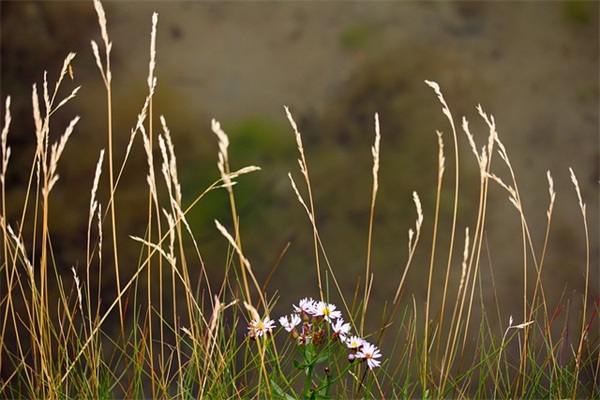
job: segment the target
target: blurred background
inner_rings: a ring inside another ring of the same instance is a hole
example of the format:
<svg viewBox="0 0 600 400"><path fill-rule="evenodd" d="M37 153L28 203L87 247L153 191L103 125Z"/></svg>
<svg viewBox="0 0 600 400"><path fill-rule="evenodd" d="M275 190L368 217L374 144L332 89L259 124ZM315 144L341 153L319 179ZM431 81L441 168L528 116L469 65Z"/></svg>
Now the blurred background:
<svg viewBox="0 0 600 400"><path fill-rule="evenodd" d="M372 179L373 113L379 112L381 125L380 189L375 220L372 265L374 279L371 309L375 328L383 312L384 302L392 300L407 258L407 232L416 218L411 192L417 190L423 203L426 224L404 294L407 302L413 294L421 306L425 301L436 188L438 129L445 133L447 164L442 207L437 273L433 284L442 288L452 212L454 166L450 126L433 91L423 83L426 78L439 83L457 124L466 115L479 147L487 143L488 131L474 109L479 104L493 116L514 168L537 255L542 251L549 200L546 171L552 172L557 196L543 276L549 310L568 301L579 302L583 293L586 251L581 214L567 168L573 167L581 186L591 237L591 296L598 299L599 281L599 2L578 1L521 2L445 1L404 2L287 2L105 1L112 52L116 160L122 160L129 135L146 96L152 12L158 12L156 117L163 114L173 135L185 206L217 178L217 141L210 129L210 118L219 120L230 137L232 170L254 163L263 170L241 178L236 188L245 251L261 283L269 275L286 245L290 245L268 285L267 296L279 298L273 316L287 314L300 297L318 296L310 223L289 184L288 170L302 188L294 137L282 107L288 105L302 132L313 185L318 225L330 261L349 300L364 271ZM35 147L31 102L31 84L41 85L44 69L53 83L69 51L78 53L73 63L74 82L65 81L65 95L76 85L83 85L76 99L54 116L56 139L75 114L82 117L59 165L60 179L52 197L51 231L55 260L67 277L72 266L84 265L89 194L100 149L106 147L106 93L90 47L90 40L102 41L92 1L1 1L1 97L12 96L13 124L8 138L12 153L7 179L11 224L18 222ZM483 302L501 310L503 321L489 320L503 329L510 314L521 322L523 284L520 218L502 187L491 186L485 248L481 266ZM126 235L144 236L146 215L146 159L140 139L136 141L117 196L122 255L135 270L140 250ZM211 193L188 214L213 286L220 284L226 261L227 243L214 227L213 218L231 227L229 208L224 190ZM461 130L461 192L453 285L459 281L464 227L474 228L479 191L479 178L474 157ZM108 266L100 284L108 306L116 288ZM491 170L509 180L508 170L497 156Z"/></svg>

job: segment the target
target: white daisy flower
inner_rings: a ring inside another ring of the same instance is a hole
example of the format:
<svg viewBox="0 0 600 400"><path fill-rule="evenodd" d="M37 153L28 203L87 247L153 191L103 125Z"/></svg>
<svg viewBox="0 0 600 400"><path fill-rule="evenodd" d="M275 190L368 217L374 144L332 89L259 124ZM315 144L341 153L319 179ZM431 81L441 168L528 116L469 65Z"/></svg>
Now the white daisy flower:
<svg viewBox="0 0 600 400"><path fill-rule="evenodd" d="M350 330L350 324L344 322L343 318L338 318L331 326L331 328L334 334L334 337L339 337L342 342L344 342Z"/></svg>
<svg viewBox="0 0 600 400"><path fill-rule="evenodd" d="M331 322L335 319L341 318L341 311L335 309L338 308L333 304L327 303L322 301L318 301L315 307L315 311L314 316L323 316L326 321Z"/></svg>
<svg viewBox="0 0 600 400"><path fill-rule="evenodd" d="M301 318L296 314L294 314L289 317L287 316L282 316L279 320L279 322L284 329L288 332L290 332L297 326L301 323Z"/></svg>
<svg viewBox="0 0 600 400"><path fill-rule="evenodd" d="M346 340L346 344L349 349L358 350L362 346L363 346L364 341L363 339L353 335L354 336L352 336Z"/></svg>
<svg viewBox="0 0 600 400"><path fill-rule="evenodd" d="M301 300L300 299L298 306L294 305L293 304L294 311L304 316L307 315L314 315L315 311L315 301L311 298L305 298Z"/></svg>
<svg viewBox="0 0 600 400"><path fill-rule="evenodd" d="M272 331L275 326L275 321L265 317L264 320L252 320L249 324L248 328L249 332L248 335L253 338L262 336L266 333L272 333Z"/></svg>
<svg viewBox="0 0 600 400"><path fill-rule="evenodd" d="M366 360L368 367L372 369L380 365L380 361L376 360L376 358L380 358L381 354L378 348L374 345L365 341L363 341L362 349L357 352L356 357Z"/></svg>

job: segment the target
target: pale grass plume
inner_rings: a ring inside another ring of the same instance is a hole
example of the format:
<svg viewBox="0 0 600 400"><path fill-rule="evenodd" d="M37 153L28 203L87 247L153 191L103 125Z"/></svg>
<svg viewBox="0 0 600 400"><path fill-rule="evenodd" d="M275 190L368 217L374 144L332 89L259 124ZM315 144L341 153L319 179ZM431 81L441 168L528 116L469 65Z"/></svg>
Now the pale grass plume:
<svg viewBox="0 0 600 400"><path fill-rule="evenodd" d="M485 172L485 176L493 180L506 190L509 194L509 200L517 210L521 214L521 207L518 199L518 195L516 191L512 186L507 184L499 177L493 173L489 173Z"/></svg>
<svg viewBox="0 0 600 400"><path fill-rule="evenodd" d="M131 130L130 139L127 147L125 159L127 159L127 155L129 154L131 148L132 140L131 138L135 137L136 132L139 130L145 133L145 129L143 125L147 117L150 102L153 97L156 87L156 78L154 78L150 87L149 88L149 92L145 99L144 103L140 112L137 117L136 124Z"/></svg>
<svg viewBox="0 0 600 400"><path fill-rule="evenodd" d="M33 99L34 111L34 120L36 124L36 133L41 133L44 128L47 130L48 126L43 126L44 121L47 125L48 120L52 113L53 113L65 104L70 100L75 97L81 86L74 88L70 94L66 97L54 108L53 107L60 85L64 77L67 73L68 68L76 53L69 53L65 59L58 79L53 92L52 97L50 97L48 86L47 71L44 71L43 80L43 94L46 116L43 120L41 117L41 110L39 106L39 100L37 97L37 85L33 84L33 90L35 93L35 99Z"/></svg>
<svg viewBox="0 0 600 400"><path fill-rule="evenodd" d="M317 228L316 227L316 218L311 185L308 170L308 165L306 161L301 135L288 107L284 105L287 117L294 132L298 151L299 151L300 157L297 161L301 172L304 177L307 189L308 199L310 210L302 200L303 205L307 211L313 228L313 241L315 261L315 267L317 275L318 286L321 300L324 300L323 283L322 285L320 258L319 253L320 240ZM295 188L296 195L299 195L297 188ZM326 264L330 267L329 263ZM289 175L291 180L291 175ZM325 254L323 255L327 258Z"/></svg>
<svg viewBox="0 0 600 400"><path fill-rule="evenodd" d="M235 240L226 229L218 220L214 220L216 226L223 236L227 239L230 244L238 254L243 262L243 267L244 267L251 271L251 266L249 260L242 254L241 250L237 244Z"/></svg>
<svg viewBox="0 0 600 400"><path fill-rule="evenodd" d="M573 169L569 167L570 176L577 195L579 207L582 215L586 249L585 264L585 283L583 297L583 305L581 327L581 336L579 340L578 348L576 354L576 373L578 373L580 369L584 343L588 333L589 325L586 329L586 320L589 291L590 261L590 250L589 235L586 211L586 205L583 201L579 184Z"/></svg>
<svg viewBox="0 0 600 400"><path fill-rule="evenodd" d="M76 270L74 266L72 266L71 269L74 278L78 299L78 304L81 312L83 315L83 303L81 287L81 283Z"/></svg>
<svg viewBox="0 0 600 400"><path fill-rule="evenodd" d="M249 173L257 171L259 171L262 169L258 166L251 165L249 166L243 167L236 171L228 173L231 179L235 179L240 176Z"/></svg>
<svg viewBox="0 0 600 400"><path fill-rule="evenodd" d="M142 131L142 135L146 132L143 125L147 117L147 114L150 102L154 94L156 80L154 80L154 85L150 89L150 93L146 96L144 104L141 111L138 115L137 119L136 124L131 130L129 139L127 144L125 153L118 176L116 181L118 182L124 170L125 166L130 154L136 136L138 131ZM146 145L144 146L147 152Z"/></svg>
<svg viewBox="0 0 600 400"><path fill-rule="evenodd" d="M67 56L64 61L57 83L56 83L54 92L52 98L49 103L53 105L58 92L58 89L63 79L68 72L72 61L77 53L70 52ZM75 97L78 91L80 90L81 86L77 86L73 91L58 104L51 112L53 113L65 104L70 100Z"/></svg>
<svg viewBox="0 0 600 400"><path fill-rule="evenodd" d="M288 177L292 187L299 201L305 210L309 220L313 229L314 246L315 254L315 266L317 270L317 275L318 285L321 297L324 298L322 289L319 256L319 249L323 256L331 277L339 293L343 293L337 280L336 275L330 263L326 252L318 231L314 214L309 208L304 200L297 187L291 173L288 172ZM311 197L310 186L307 174L306 176L309 193L309 200ZM342 301L346 309L350 310L344 298L342 296Z"/></svg>
<svg viewBox="0 0 600 400"><path fill-rule="evenodd" d="M549 192L550 200L549 206L547 212L547 218L550 222L552 213L555 200L556 194L554 190L554 186L553 179L549 170L547 172L548 188Z"/></svg>
<svg viewBox="0 0 600 400"><path fill-rule="evenodd" d="M469 145L476 159L480 173L480 178L483 182L485 176L482 172L486 171L488 164L488 146L484 145L481 149L481 152L479 152L472 133L470 132L468 120L463 116L462 123L462 127L468 139Z"/></svg>
<svg viewBox="0 0 600 400"><path fill-rule="evenodd" d="M163 213L167 221L169 228L168 233L169 241L168 245L169 253L169 258L173 261L174 265L176 261L175 252L175 243L177 228L175 219L168 211L163 208Z"/></svg>
<svg viewBox="0 0 600 400"><path fill-rule="evenodd" d="M77 116L70 123L62 137L60 139L58 143L54 143L51 148L51 152L48 178L47 189L44 194L47 195L52 189L59 177L56 171L57 165L60 158L68 140L73 132L75 126L81 117Z"/></svg>
<svg viewBox="0 0 600 400"><path fill-rule="evenodd" d="M34 273L33 266L27 254L27 251L24 243L22 237L16 235L11 226L6 224L6 220L2 219L2 223L6 227L10 237L12 238L15 245L26 267L27 273L30 279L32 285L32 289L35 290L36 285L34 283Z"/></svg>
<svg viewBox="0 0 600 400"><path fill-rule="evenodd" d="M92 49L96 62L96 64L101 73L105 85L108 85L106 76L102 65L98 47L97 43L93 40L91 42Z"/></svg>
<svg viewBox="0 0 600 400"><path fill-rule="evenodd" d="M110 66L110 54L112 47L112 42L110 42L107 31L107 22L105 13L102 5L99 0L94 0L94 5L98 18L102 38L105 45L106 69L106 73L102 65L101 58L99 54L98 46L94 40L91 41L93 51L97 65L100 71L106 86L110 85L112 78Z"/></svg>
<svg viewBox="0 0 600 400"><path fill-rule="evenodd" d="M465 244L463 252L463 258L461 266L461 274L459 286L458 293L461 293L465 283L468 268L469 250L469 241L470 243L469 234L469 229L467 226L465 229Z"/></svg>
<svg viewBox="0 0 600 400"><path fill-rule="evenodd" d="M182 221L192 240L198 256L200 254L198 246L191 229L185 217L185 214L181 208L182 195L181 192L181 186L178 179L177 166L174 146L171 138L170 131L167 126L165 118L162 115L160 118L163 130L163 135L159 135L159 147L163 158L162 171L168 191L171 207L173 212L172 221L170 221L170 231L174 233L177 228L176 224Z"/></svg>
<svg viewBox="0 0 600 400"><path fill-rule="evenodd" d="M216 226L219 231L228 241L238 255L241 263L242 263L241 268L242 268L248 271L255 288L257 291L260 298L261 303L265 305L265 309L267 309L267 302L264 296L263 290L259 284L253 271L249 260L246 258L237 242L231 235L227 230L218 220L214 220Z"/></svg>
<svg viewBox="0 0 600 400"><path fill-rule="evenodd" d="M48 87L48 73L45 69L43 76L43 86L42 84L43 91L42 91L45 107L46 105L46 120L47 120L51 110L50 103L50 97Z"/></svg>
<svg viewBox="0 0 600 400"><path fill-rule="evenodd" d="M43 85L43 96L45 113L42 112L36 83L32 88L32 98L33 114L36 133L36 162L37 166L36 171L38 182L40 178L40 172L44 177L43 197L48 195L58 179L56 172L57 163L60 158L68 140L80 118L79 115L71 120L64 133L59 140L50 147L50 157L48 160L49 135L50 116L59 108L65 104L75 96L80 87L77 87L55 107L53 107L60 84L66 73L75 53L69 53L65 60L54 90L52 97L49 96L48 86L47 71L44 72Z"/></svg>
<svg viewBox="0 0 600 400"><path fill-rule="evenodd" d="M181 263L181 268L177 268L177 258L175 254L175 242L177 233L180 232L179 227L175 220L175 217L167 210L163 208L162 210L168 225L168 259L171 265L173 298L172 301L172 318L178 318L177 303L175 292L177 292L175 275L177 275L181 282L186 287L188 302L190 290L188 283L189 282L184 275L186 275L186 271L184 267L185 263L185 258L182 254ZM181 368L180 347L179 340L175 344L175 351L178 355L177 359L179 368ZM169 193L171 200L171 204L175 203L173 202L171 193ZM161 300L161 313L163 305ZM174 320L174 324L176 325L175 319Z"/></svg>
<svg viewBox="0 0 600 400"><path fill-rule="evenodd" d="M417 218L415 226L416 227L417 237L419 236L419 232L420 232L424 217L423 214L422 205L419 197L417 192L413 190L413 201L414 201L417 214Z"/></svg>
<svg viewBox="0 0 600 400"><path fill-rule="evenodd" d="M291 173L287 173L291 183L291 185L299 201L305 210L311 223L315 229L315 222L313 218L313 216L305 202L296 185Z"/></svg>
<svg viewBox="0 0 600 400"><path fill-rule="evenodd" d="M412 196L415 206L417 214L417 218L415 224L415 231L411 228L409 229L408 234L409 238L408 242L409 254L414 251L419 238L424 217L421 202L417 192L413 190L413 196Z"/></svg>
<svg viewBox="0 0 600 400"><path fill-rule="evenodd" d="M489 176L491 177L508 191L510 195L509 198L510 201L515 207L522 216L523 212L520 198L518 190L516 186L516 179L508 154L504 145L497 135L496 135L494 139L499 148L498 153L507 166L510 173L513 184L513 186L504 184L502 180L493 174ZM490 125L490 129L495 126L493 116L489 122L486 115L486 121Z"/></svg>
<svg viewBox="0 0 600 400"><path fill-rule="evenodd" d="M572 168L570 167L569 166L569 171L571 180L574 186L577 196L579 204L579 206L583 214L587 213L586 212L586 204L583 202L579 185L577 178Z"/></svg>
<svg viewBox="0 0 600 400"><path fill-rule="evenodd" d="M143 124L146 119L150 102L155 92L157 83L157 79L153 78L150 86L149 87L149 92L145 99L142 109L138 115L136 125L134 129L141 129Z"/></svg>
<svg viewBox="0 0 600 400"><path fill-rule="evenodd" d="M130 235L130 238L135 241L142 243L146 246L150 247L160 254L169 264L171 264L174 269L177 270L176 265L176 260L171 254L166 252L162 247L143 238L134 235ZM141 272L141 267L137 273Z"/></svg>
<svg viewBox="0 0 600 400"><path fill-rule="evenodd" d="M198 244L191 228L185 216L185 212L181 208L179 204L171 199L171 204L175 214L177 216L176 223L182 222L187 231L192 242L197 255L200 262L203 266L203 260L199 248ZM206 275L206 271L202 267L203 274L208 282L208 276ZM208 289L210 293L210 286Z"/></svg>
<svg viewBox="0 0 600 400"><path fill-rule="evenodd" d="M221 303L219 297L215 295L213 303L213 312L210 319L208 323L208 329L207 334L208 338L207 351L208 355L207 360L212 360L212 354L214 354L215 350L219 353L218 359L224 361L221 355L222 351L219 347L217 341L219 337L217 333L218 331L218 324L224 311L238 302L237 300L234 300L229 303L225 305ZM205 375L205 380L207 377Z"/></svg>
<svg viewBox="0 0 600 400"><path fill-rule="evenodd" d="M493 151L494 145L498 137L498 132L497 134L495 120L493 115L489 115L483 111L482 105L478 105L477 108L479 114L484 120L488 126L489 130L488 142L486 148L487 151L485 152L482 151L482 158L485 154L486 160L481 160L485 162L486 167L490 160Z"/></svg>
<svg viewBox="0 0 600 400"><path fill-rule="evenodd" d="M228 189L236 185L238 183L233 179L237 179L240 176L249 173L261 170L261 167L252 165L243 167L236 171L230 172L228 173L229 181L228 183L223 182L223 179L221 179L222 184L216 184L211 188L214 189L223 188Z"/></svg>
<svg viewBox="0 0 600 400"><path fill-rule="evenodd" d="M96 166L93 183L91 191L89 210L88 224L87 237L87 262L89 267L91 260L90 249L91 233L91 228L94 216L96 211L99 207L99 203L96 199L96 196L102 171L102 167L105 153L104 149L101 149L99 157Z"/></svg>
<svg viewBox="0 0 600 400"><path fill-rule="evenodd" d="M37 154L42 154L45 147L45 135L44 131L45 129L44 124L44 120L42 119L39 98L38 94L37 85L33 83L32 92L32 98L33 114L36 131L36 143L37 145L36 150Z"/></svg>
<svg viewBox="0 0 600 400"><path fill-rule="evenodd" d="M108 44L109 42L107 31L107 22L105 13L102 5L100 1L98 0L94 0L94 6L98 16L101 32L102 37L104 42Z"/></svg>
<svg viewBox="0 0 600 400"><path fill-rule="evenodd" d="M217 165L220 172L224 187L230 187L232 183L229 173L228 156L229 139L226 133L222 129L220 123L214 119L212 119L211 124L212 131L215 133L218 139L219 152L218 153L218 161Z"/></svg>
<svg viewBox="0 0 600 400"><path fill-rule="evenodd" d="M490 133L492 137L492 139L496 139L498 135L497 134L495 120L493 115L488 115L488 114L484 112L483 107L479 104L476 108L481 117L482 117L490 129Z"/></svg>
<svg viewBox="0 0 600 400"><path fill-rule="evenodd" d="M148 164L148 173L146 179L153 202L158 208L157 187L154 166L154 157L151 142L148 134L144 126L144 121L146 120L148 109L156 87L156 78L151 79L151 74L149 77L149 93L146 97L144 104L141 111L138 115L136 126L132 130L132 137L138 129L141 133L143 144ZM127 155L131 148L132 141L130 139L126 153Z"/></svg>
<svg viewBox="0 0 600 400"><path fill-rule="evenodd" d="M239 258L242 278L242 282L247 300L251 301L251 294L246 274L246 270L248 270L255 286L262 301L264 301L262 291L251 269L248 261L243 254L240 233L239 223L234 194L232 187L234 183L231 178L228 154L229 139L227 135L223 130L219 122L212 118L211 123L211 127L218 139L218 146L219 146L217 166L221 175L222 186L226 188L229 196L229 201L233 223L236 244L235 248ZM222 225L220 229L217 222L217 226L221 231Z"/></svg>
<svg viewBox="0 0 600 400"><path fill-rule="evenodd" d="M447 293L455 239L455 235L457 223L458 213L460 173L458 143L457 132L452 115L438 84L435 82L425 80L425 83L433 89L442 105L442 112L447 118L451 126L454 152L454 170L455 172L452 222L449 234L450 236L446 266L446 271L444 285L442 291L442 302L440 310L440 321L437 329L442 329L445 312ZM436 131L438 138L438 173L436 203L436 208L434 220L434 227L432 237L432 244L429 268L425 314L424 339L426 343L429 339L429 328L430 298L432 287L433 269L437 243L437 231L439 218L443 176L445 167L445 159L443 145L442 134L440 131ZM427 351L424 347L423 354L423 365L421 371L421 381L425 382L427 371L427 365L428 359Z"/></svg>
<svg viewBox="0 0 600 400"><path fill-rule="evenodd" d="M171 199L171 203L174 213L177 217L175 223L182 222L185 228L188 233L194 247L197 256L201 266L201 271L207 283L209 281L206 269L204 267L204 261L201 255L199 247L195 236L185 216L185 212L181 208L179 204ZM193 303L195 306L197 311L202 312L196 300L196 296L192 292L190 285L189 273L184 268L184 274L185 274L183 282ZM212 289L209 284L207 290L210 296L212 293ZM185 263L185 259L182 254L182 261Z"/></svg>
<svg viewBox="0 0 600 400"><path fill-rule="evenodd" d="M499 148L498 153L505 163L507 164L508 168L512 170L512 169L508 155L505 147L501 140L498 138L496 138L496 142Z"/></svg>
<svg viewBox="0 0 600 400"><path fill-rule="evenodd" d="M372 147L373 165L373 177L374 181L373 186L373 197L377 191L378 185L378 173L380 164L379 160L380 154L380 141L381 137L380 132L379 116L378 113L375 113L375 141Z"/></svg>
<svg viewBox="0 0 600 400"><path fill-rule="evenodd" d="M481 156L480 160L478 164L480 165L480 171L485 171L490 168L489 167L490 160L491 150L486 151L486 149L491 149L490 145L491 147L493 144L493 140L491 145L489 142L488 146L484 146L482 147ZM480 178L483 182L486 179L484 174L480 172Z"/></svg>
<svg viewBox="0 0 600 400"><path fill-rule="evenodd" d="M97 251L98 259L97 263L98 267L97 270L99 279L102 275L103 251L103 227L102 204L98 202L96 214L97 228ZM88 262L86 272L87 287L90 288L90 271L92 263L92 257L89 250L90 243L89 242L89 237L90 233L88 230ZM92 331L91 306L91 302L88 301L88 315L90 316L89 323L89 328L90 332ZM98 290L97 295L97 304L100 304L101 298L101 292L102 291ZM88 290L88 294L91 295Z"/></svg>
<svg viewBox="0 0 600 400"><path fill-rule="evenodd" d="M36 84L34 82L32 91L33 119L35 123L37 141L39 147L47 147L49 125L48 127L50 116L69 101L75 97L81 86L77 86L67 97L63 98L57 106L53 107L60 84L67 71L69 65L75 56L75 53L69 53L66 58L51 98L48 89L48 72L44 71L43 89L42 93L44 98L45 117L42 118L42 113Z"/></svg>
<svg viewBox="0 0 600 400"><path fill-rule="evenodd" d="M395 304L399 299L406 277L411 265L417 246L420 237L421 229L424 218L421 202L417 192L413 190L413 201L415 204L417 214L417 218L415 224L415 229L410 228L408 231L408 258L405 266L404 271L397 288L393 303Z"/></svg>
<svg viewBox="0 0 600 400"><path fill-rule="evenodd" d="M319 248L324 258L327 267L331 274L331 277L339 293L342 293L334 271L330 263L316 225L314 214L309 208L299 191L293 178L292 174L288 171L288 177L292 187L299 201L305 210L309 220L313 229L313 233L315 250L317 274L318 284L322 296L321 276L319 260ZM349 309L344 298L342 296L342 301L347 310ZM310 185L308 185L309 189L309 199L310 197ZM308 179L306 184L309 184Z"/></svg>
<svg viewBox="0 0 600 400"><path fill-rule="evenodd" d="M510 316L509 321L509 330L510 328L519 329L523 329L528 326L534 323L534 321L533 320L529 321L519 324L513 326L512 323L513 321L512 316Z"/></svg>
<svg viewBox="0 0 600 400"><path fill-rule="evenodd" d="M217 325L221 315L222 309L221 303L218 297L219 296L214 296L214 300L213 313L209 322L209 332L211 333L216 331Z"/></svg>
<svg viewBox="0 0 600 400"><path fill-rule="evenodd" d="M170 131L167 126L164 116L161 116L160 119L163 130L163 135L159 135L159 145L163 158L163 172L166 180L172 182L172 187L174 191L174 197L178 205L181 204L181 186L178 179L176 156L175 155L175 149L171 137ZM171 192L171 185L168 183L170 192Z"/></svg>
<svg viewBox="0 0 600 400"><path fill-rule="evenodd" d="M101 149L99 157L96 166L93 183L91 191L90 204L89 208L90 210L89 222L91 223L91 221L95 212L97 205L96 195L99 184L100 179L102 172L102 167L104 158L105 150Z"/></svg>
<svg viewBox="0 0 600 400"><path fill-rule="evenodd" d="M10 96L7 96L5 103L5 116L4 125L0 137L0 144L2 152L2 169L0 173L0 181L3 185L5 181L5 177L10 157L11 151L10 147L7 144L7 139L10 125L12 119L10 110L11 98Z"/></svg>
<svg viewBox="0 0 600 400"><path fill-rule="evenodd" d="M102 204L98 203L97 211L96 215L98 234L98 256L99 260L98 263L101 268L102 262L102 258L103 232L103 228L102 208Z"/></svg>
<svg viewBox="0 0 600 400"><path fill-rule="evenodd" d="M154 168L154 158L153 153L148 135L145 128L141 125L140 130L142 137L143 145L146 153L148 165L148 173L146 177L146 181L148 185L151 196L154 204L158 206L157 187L156 178Z"/></svg>
<svg viewBox="0 0 600 400"><path fill-rule="evenodd" d="M298 161L300 169L303 175L307 178L308 173L305 158L303 144L301 135L297 127L297 125L288 107L284 106L288 120L293 129L297 146L299 152L301 157Z"/></svg>
<svg viewBox="0 0 600 400"><path fill-rule="evenodd" d="M243 304L246 309L249 313L252 319L253 320L258 321L262 320L259 313L258 312L255 307L248 303L249 302L244 301Z"/></svg>
<svg viewBox="0 0 600 400"><path fill-rule="evenodd" d="M228 136L221 127L221 124L216 120L212 118L211 125L212 132L217 136L219 149L217 166L221 175L221 179L223 183L221 187L227 188L231 197L232 193L231 188L236 182L232 180L243 174L244 174L260 170L260 167L252 165L244 167L236 171L232 172L230 170L228 155L229 140Z"/></svg>
<svg viewBox="0 0 600 400"><path fill-rule="evenodd" d="M363 301L361 325L361 330L364 325L369 301L373 277L373 275L370 271L371 267L371 257L374 220L375 206L379 184L378 181L378 174L380 162L380 131L379 116L376 112L374 116L375 122L375 140L371 149L373 160L373 169L372 167L373 181L372 195L369 220L366 264L365 271L365 288Z"/></svg>
<svg viewBox="0 0 600 400"><path fill-rule="evenodd" d="M425 80L425 83L433 89L442 105L442 112L446 115L449 120L451 124L453 129L454 129L454 125L452 117L448 106L440 89L439 85L435 82L427 80Z"/></svg>
<svg viewBox="0 0 600 400"><path fill-rule="evenodd" d="M499 349L500 353L497 359L496 371L494 381L498 382L500 371L500 366L502 359L501 355L506 346L505 347L505 342L508 334L511 329L515 329L519 330L524 329L534 323L534 320L527 321L517 325L513 325L513 318L511 314L509 318L509 323L503 335ZM493 396L494 400L497 397L498 385L494 385L494 391ZM520 337L519 342L520 344Z"/></svg>
<svg viewBox="0 0 600 400"><path fill-rule="evenodd" d="M156 79L154 76L154 72L156 64L156 40L158 17L158 13L154 12L152 16L151 41L150 39L150 59L149 66L148 85L151 90L156 83Z"/></svg>
<svg viewBox="0 0 600 400"><path fill-rule="evenodd" d="M443 176L445 169L445 161L444 148L443 135L441 131L436 131L438 140L438 175L440 178Z"/></svg>
<svg viewBox="0 0 600 400"><path fill-rule="evenodd" d="M70 52L66 57L64 61L63 60L63 65L53 93L51 103L53 104L58 92L58 89L64 78L71 69L72 60L76 57L76 53ZM71 94L61 101L55 110L59 108L63 105L75 95L81 86L78 86L73 90Z"/></svg>
<svg viewBox="0 0 600 400"><path fill-rule="evenodd" d="M43 89L44 105L46 111L43 119L37 90L37 85L33 83L33 93L32 95L33 111L34 120L36 128L36 135L38 139L38 145L42 142L49 129L48 124L48 120L53 113L68 102L70 100L75 97L81 86L77 86L67 97L63 98L57 106L53 107L61 83L67 72L68 67L75 56L75 53L69 53L65 59L51 98L48 89L48 71L44 71Z"/></svg>
<svg viewBox="0 0 600 400"><path fill-rule="evenodd" d="M183 332L191 339L195 346L198 346L199 342L189 329L183 326L180 327L180 328L182 332Z"/></svg>
<svg viewBox="0 0 600 400"><path fill-rule="evenodd" d="M462 127L467 137L469 145L476 159L480 173L480 180L482 185L490 177L487 172L490 166L491 155L493 151L493 146L497 136L494 118L493 116L488 116L483 110L482 106L478 105L476 109L489 128L488 143L481 147L481 151L479 152L472 133L470 132L468 120L463 115L462 122Z"/></svg>
<svg viewBox="0 0 600 400"><path fill-rule="evenodd" d="M185 212L181 209L180 205L172 200L171 204L175 213L177 216L176 223L182 222L186 229L189 234L195 249L200 261L202 261L202 257L200 255L200 251L196 239L190 226L185 216Z"/></svg>
<svg viewBox="0 0 600 400"><path fill-rule="evenodd" d="M463 115L462 122L462 127L468 139L469 144L471 149L475 156L478 163L480 169L482 169L481 163L481 159L473 136L469 128L469 123L467 119Z"/></svg>

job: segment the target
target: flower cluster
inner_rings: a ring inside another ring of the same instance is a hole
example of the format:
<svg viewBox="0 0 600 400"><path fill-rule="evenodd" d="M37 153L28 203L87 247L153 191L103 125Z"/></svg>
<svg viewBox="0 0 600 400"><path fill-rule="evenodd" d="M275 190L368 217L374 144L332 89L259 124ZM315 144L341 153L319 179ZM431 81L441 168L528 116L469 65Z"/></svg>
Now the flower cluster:
<svg viewBox="0 0 600 400"><path fill-rule="evenodd" d="M344 321L341 313L334 304L318 301L311 298L304 298L296 305L292 305L295 313L289 316L283 316L278 320L282 327L296 339L299 346L306 346L310 344L317 346L324 343L327 339L325 333L330 332L330 340L343 342L350 352L348 358L350 362L358 360L367 362L368 367L372 369L380 365L380 361L376 359L381 357L380 351L376 346L357 336L350 335L350 324ZM325 323L329 325L324 327Z"/></svg>

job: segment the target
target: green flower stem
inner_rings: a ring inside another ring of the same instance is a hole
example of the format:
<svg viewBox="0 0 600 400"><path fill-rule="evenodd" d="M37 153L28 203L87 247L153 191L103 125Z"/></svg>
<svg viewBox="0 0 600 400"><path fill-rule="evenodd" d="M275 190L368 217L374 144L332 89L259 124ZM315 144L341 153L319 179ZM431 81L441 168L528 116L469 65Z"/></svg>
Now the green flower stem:
<svg viewBox="0 0 600 400"><path fill-rule="evenodd" d="M325 395L327 396L329 395L329 391L332 385L336 383L337 381L341 380L344 375L352 368L355 363L349 363L349 365L332 379L331 376L327 376L327 378L324 384L316 388L313 392L318 392L324 389L325 389Z"/></svg>
<svg viewBox="0 0 600 400"><path fill-rule="evenodd" d="M304 399L308 399L312 396L308 396L308 395L310 391L310 387L312 380L312 375L314 368L314 364L310 363L312 364L307 365L306 370L307 375L304 386L303 391L303 397Z"/></svg>

